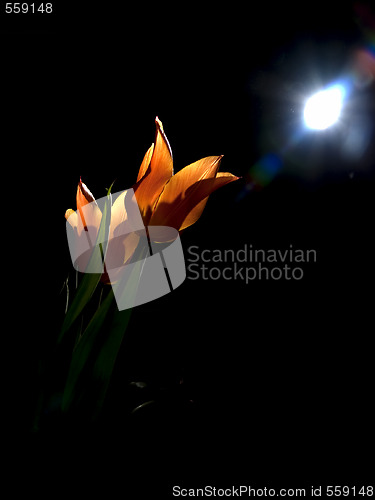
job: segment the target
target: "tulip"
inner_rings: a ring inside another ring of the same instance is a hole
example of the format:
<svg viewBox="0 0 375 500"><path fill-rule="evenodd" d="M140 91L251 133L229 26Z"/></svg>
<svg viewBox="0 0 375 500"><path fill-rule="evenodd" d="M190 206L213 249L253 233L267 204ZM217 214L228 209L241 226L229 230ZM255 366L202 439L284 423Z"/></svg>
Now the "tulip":
<svg viewBox="0 0 375 500"><path fill-rule="evenodd" d="M119 278L119 286L123 285L121 272L137 251L136 265L141 266L145 256L153 247L150 243L150 234L154 242L167 242L172 231L166 231L169 227L181 232L199 220L211 192L239 178L231 174L218 172L222 156L211 156L198 160L174 174L172 152L160 120L156 118L156 134L155 141L145 154L132 190L124 191L118 195L108 212L111 201L109 195L105 200L102 213L93 195L81 178L78 184L76 196L77 211L70 209L66 211L65 216L74 235L80 270L86 270L92 254L95 270L99 258L105 257L102 272L86 273L66 314L58 340L59 343L84 310L99 282L115 284ZM62 403L63 410L67 411L74 400L79 400L79 394L84 384L80 386L82 373L92 373L99 392L95 405L97 412L103 402L116 358L129 318L129 311L111 310L114 294L109 292L104 299L85 328L80 331L73 354ZM126 292L131 294L136 291L139 269L135 266L135 274L131 274L126 284ZM103 337L98 336L104 324L109 334ZM96 241L106 241L108 245L94 247ZM101 349L96 349L102 342ZM152 230L146 230L152 225Z"/></svg>
<svg viewBox="0 0 375 500"><path fill-rule="evenodd" d="M147 151L141 164L136 182L133 187L137 204L145 226L169 226L181 231L193 224L200 218L210 194L221 187L239 178L233 174L218 172L222 156L210 156L199 160L187 166L173 175L173 162L171 149L160 120L156 118L156 134L155 141ZM139 241L139 234L135 231L120 237L116 236L122 224L127 224L128 218L125 203L126 192L123 192L115 201L111 209L111 221L107 254L116 254L115 260L119 266L127 263L132 256ZM90 234L98 230L101 219L101 212L92 194L85 184L80 180L78 185L76 198L77 212L71 209L66 211L65 216L79 238L90 228Z"/></svg>
<svg viewBox="0 0 375 500"><path fill-rule="evenodd" d="M142 162L136 183L133 187L139 208L145 225L156 226L169 226L181 231L193 224L200 218L210 194L220 187L239 178L229 173L219 173L218 170L222 156L210 156L199 160L187 166L173 176L173 162L171 149L160 120L156 117L156 139L147 152Z"/></svg>
<svg viewBox="0 0 375 500"><path fill-rule="evenodd" d="M75 265L82 270L86 269L92 252L82 252L79 250L87 248L87 239L91 248L96 240L101 222L102 217L102 213L93 195L81 178L78 184L76 198L77 212L71 209L66 210L65 216L71 227L75 232L75 237L76 253L79 257ZM128 214L125 208L125 198L129 192L123 191L116 199L111 208L111 219L108 237L108 244L106 252L106 258L104 266L108 269L108 262L112 268L119 267L129 262L135 251L138 245L140 238L139 232L135 230L131 230L131 224L128 219ZM106 269L102 277L103 282L109 282ZM123 228L124 225L129 227L126 229ZM126 204L131 207L131 203Z"/></svg>

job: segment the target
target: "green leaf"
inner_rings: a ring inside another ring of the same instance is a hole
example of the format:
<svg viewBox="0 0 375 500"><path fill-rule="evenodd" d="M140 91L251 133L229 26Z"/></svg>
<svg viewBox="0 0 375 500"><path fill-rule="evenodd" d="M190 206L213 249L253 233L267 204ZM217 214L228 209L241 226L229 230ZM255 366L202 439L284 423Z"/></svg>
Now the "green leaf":
<svg viewBox="0 0 375 500"><path fill-rule="evenodd" d="M108 294L92 318L85 330L81 338L74 349L68 375L64 391L62 405L62 410L67 411L72 403L77 392L77 384L84 368L95 345L98 336L104 323L108 313L114 305L114 295L112 289L110 289Z"/></svg>
<svg viewBox="0 0 375 500"><path fill-rule="evenodd" d="M114 316L110 332L98 356L93 369L93 378L97 392L95 408L93 415L94 420L99 413L103 405L118 353L131 316L132 309L128 309L124 311L118 311Z"/></svg>
<svg viewBox="0 0 375 500"><path fill-rule="evenodd" d="M89 301L93 294L101 278L101 274L85 273L76 293L74 299L65 316L57 342L60 343L64 336L74 323ZM88 266L94 265L100 268L103 262L104 256L107 248L111 214L111 201L110 188L103 207L101 223L98 232L97 241L105 243L95 244Z"/></svg>
<svg viewBox="0 0 375 500"><path fill-rule="evenodd" d="M94 386L96 392L93 413L94 418L98 415L104 402L106 394L115 363L131 314L131 309L119 311L114 300L113 288L112 288L92 318L76 347L73 354L63 397L62 409L67 412L76 397L87 389L87 384ZM137 259L132 273L123 289L123 293L133 293L135 297L140 275L144 264L143 256L147 254L148 248L145 244L137 251ZM96 354L96 358L89 361L90 355L94 358Z"/></svg>

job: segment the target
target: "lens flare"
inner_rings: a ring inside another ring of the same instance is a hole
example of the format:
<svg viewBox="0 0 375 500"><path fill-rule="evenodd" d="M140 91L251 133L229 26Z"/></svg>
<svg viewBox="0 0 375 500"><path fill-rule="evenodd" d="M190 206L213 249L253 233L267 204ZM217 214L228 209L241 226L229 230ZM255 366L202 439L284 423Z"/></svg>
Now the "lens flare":
<svg viewBox="0 0 375 500"><path fill-rule="evenodd" d="M361 90L367 88L374 82L375 78L375 50L373 54L371 50L363 48L355 51L352 58L352 79L354 84L356 88Z"/></svg>
<svg viewBox="0 0 375 500"><path fill-rule="evenodd" d="M335 85L319 92L310 97L307 102L304 109L304 120L307 127L311 129L320 130L324 130L336 123L340 116L344 95L345 94L344 89L341 85Z"/></svg>
<svg viewBox="0 0 375 500"><path fill-rule="evenodd" d="M236 201L242 200L249 191L258 191L266 186L273 181L273 180L282 168L283 162L281 156L273 153L268 153L261 158L254 164L250 168L244 177L246 183L243 189L239 194Z"/></svg>

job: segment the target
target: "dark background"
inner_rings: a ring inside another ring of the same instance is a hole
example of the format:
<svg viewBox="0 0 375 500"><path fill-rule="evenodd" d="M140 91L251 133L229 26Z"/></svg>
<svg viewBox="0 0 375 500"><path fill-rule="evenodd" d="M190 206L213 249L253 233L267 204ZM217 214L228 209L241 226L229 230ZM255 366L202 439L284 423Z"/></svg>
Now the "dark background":
<svg viewBox="0 0 375 500"><path fill-rule="evenodd" d="M3 355L11 364L5 381L12 397L10 416L16 430L9 433L16 456L14 468L31 472L32 488L44 489L52 477L56 488L69 488L72 473L84 488L125 488L134 483L139 492L158 484L166 498L173 484L184 483L188 488L210 483L225 488L233 483L270 486L280 481L284 488L304 484L370 484L373 479L373 386L372 321L374 149L371 133L368 147L354 159L344 155L336 133L308 135L282 155L283 166L276 177L261 189L244 192L251 167L268 152L281 154L301 118L303 100L320 84L324 86L348 69L354 49L369 46L373 15L365 3L284 3L160 6L75 6L54 2L53 16L1 17L2 160L4 208L10 240L5 245L13 263L4 263L10 306L4 314L11 317L7 331L16 345ZM243 177L212 195L200 220L182 235L183 246L229 249L252 244L256 248L315 248L318 262L307 267L302 281L196 281L188 280L172 294L135 309L118 360L101 420L95 426L72 422L65 428L58 419L46 418L46 430L36 437L29 432L35 400L38 356L46 353L62 321L65 296L59 291L71 268L65 233L64 210L75 207L75 191L80 175L98 199L115 179L117 191L130 187L135 180L142 157L154 138L154 116L160 117L173 150L175 171L206 155L224 154L221 169ZM145 381L158 402L130 417L128 399L147 397L128 392L131 381ZM356 93L357 102L346 118L361 113L373 117L374 85Z"/></svg>

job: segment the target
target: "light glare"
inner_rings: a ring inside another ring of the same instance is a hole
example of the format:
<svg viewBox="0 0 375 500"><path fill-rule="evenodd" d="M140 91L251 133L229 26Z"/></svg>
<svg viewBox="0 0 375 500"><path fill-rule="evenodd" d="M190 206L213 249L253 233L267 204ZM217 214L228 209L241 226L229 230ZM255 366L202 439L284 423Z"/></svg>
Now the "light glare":
<svg viewBox="0 0 375 500"><path fill-rule="evenodd" d="M320 91L308 99L304 109L304 120L307 127L317 130L323 130L334 124L339 118L341 111L344 94L344 90L342 86L336 85L325 90Z"/></svg>

